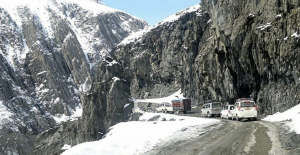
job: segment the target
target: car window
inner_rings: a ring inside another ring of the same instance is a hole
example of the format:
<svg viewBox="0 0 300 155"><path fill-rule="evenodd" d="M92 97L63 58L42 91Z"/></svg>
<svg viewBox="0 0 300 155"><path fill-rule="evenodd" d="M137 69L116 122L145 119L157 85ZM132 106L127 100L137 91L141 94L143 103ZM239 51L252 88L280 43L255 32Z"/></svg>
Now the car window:
<svg viewBox="0 0 300 155"><path fill-rule="evenodd" d="M226 106L222 109L227 110L228 108L228 106Z"/></svg>
<svg viewBox="0 0 300 155"><path fill-rule="evenodd" d="M233 110L234 108L234 106L230 106L230 110Z"/></svg>
<svg viewBox="0 0 300 155"><path fill-rule="evenodd" d="M212 103L212 107L221 107L221 103Z"/></svg>
<svg viewBox="0 0 300 155"><path fill-rule="evenodd" d="M255 107L255 106L254 102L241 102L241 107Z"/></svg>

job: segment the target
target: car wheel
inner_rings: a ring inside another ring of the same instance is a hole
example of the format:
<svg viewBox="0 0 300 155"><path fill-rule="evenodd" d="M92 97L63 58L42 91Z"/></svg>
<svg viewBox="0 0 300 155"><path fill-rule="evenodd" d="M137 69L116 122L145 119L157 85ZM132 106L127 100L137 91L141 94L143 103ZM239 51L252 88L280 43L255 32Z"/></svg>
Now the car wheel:
<svg viewBox="0 0 300 155"><path fill-rule="evenodd" d="M211 115L208 111L207 116L208 117L209 117L210 119Z"/></svg>
<svg viewBox="0 0 300 155"><path fill-rule="evenodd" d="M239 121L239 119L237 115L236 116L236 121Z"/></svg>
<svg viewBox="0 0 300 155"><path fill-rule="evenodd" d="M255 121L258 119L256 118L251 119L254 121Z"/></svg>
<svg viewBox="0 0 300 155"><path fill-rule="evenodd" d="M229 116L227 114L227 120L229 120Z"/></svg>
<svg viewBox="0 0 300 155"><path fill-rule="evenodd" d="M220 115L221 119L223 119L222 114Z"/></svg>
<svg viewBox="0 0 300 155"><path fill-rule="evenodd" d="M232 115L231 119L234 120L234 117Z"/></svg>

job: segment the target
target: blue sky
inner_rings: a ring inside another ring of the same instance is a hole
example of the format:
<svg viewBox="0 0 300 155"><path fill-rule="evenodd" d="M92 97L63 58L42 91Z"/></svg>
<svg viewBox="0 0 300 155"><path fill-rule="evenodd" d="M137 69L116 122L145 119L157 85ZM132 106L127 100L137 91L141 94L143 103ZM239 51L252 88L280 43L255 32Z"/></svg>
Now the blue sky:
<svg viewBox="0 0 300 155"><path fill-rule="evenodd" d="M200 3L200 0L102 0L107 6L127 12L129 14L145 20L150 24L148 25L154 25L159 22L171 15L174 14L179 11L192 6Z"/></svg>

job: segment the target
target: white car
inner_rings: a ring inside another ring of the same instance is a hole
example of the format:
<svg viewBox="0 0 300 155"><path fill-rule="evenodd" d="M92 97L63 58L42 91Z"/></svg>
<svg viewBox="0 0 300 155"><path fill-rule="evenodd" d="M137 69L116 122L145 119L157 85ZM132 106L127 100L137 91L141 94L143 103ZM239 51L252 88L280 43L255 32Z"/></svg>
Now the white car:
<svg viewBox="0 0 300 155"><path fill-rule="evenodd" d="M173 113L174 111L172 105L169 103L166 102L159 104L157 108L156 107L156 112L158 112L169 113L167 112Z"/></svg>
<svg viewBox="0 0 300 155"><path fill-rule="evenodd" d="M232 118L232 110L234 109L234 105L228 105L224 106L221 112L221 116L220 114L221 119L226 118L227 119Z"/></svg>
<svg viewBox="0 0 300 155"><path fill-rule="evenodd" d="M222 106L221 102L211 102L213 103L209 103L205 104L201 110L201 117L205 117L205 116L209 117L217 115L220 115L221 109L222 111Z"/></svg>
<svg viewBox="0 0 300 155"><path fill-rule="evenodd" d="M238 120L242 119L246 119L257 120L257 107L253 99L245 98L240 98L242 99L237 99L235 104L234 106L234 110L232 110L232 120L235 119L238 121Z"/></svg>

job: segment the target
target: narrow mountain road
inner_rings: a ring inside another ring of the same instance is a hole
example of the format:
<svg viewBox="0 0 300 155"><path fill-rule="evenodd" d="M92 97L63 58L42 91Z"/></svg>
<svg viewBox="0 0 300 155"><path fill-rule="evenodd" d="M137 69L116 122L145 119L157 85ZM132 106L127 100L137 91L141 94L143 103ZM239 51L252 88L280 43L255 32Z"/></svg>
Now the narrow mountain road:
<svg viewBox="0 0 300 155"><path fill-rule="evenodd" d="M163 155L266 155L270 154L275 155L284 155L289 153L282 149L278 136L278 132L275 125L267 122L257 121L243 121L243 122L227 120L222 120L223 125L211 126L209 131L204 134L200 134L197 138L186 141L181 141L171 144L163 144L147 153L147 155L158 155L156 154Z"/></svg>

